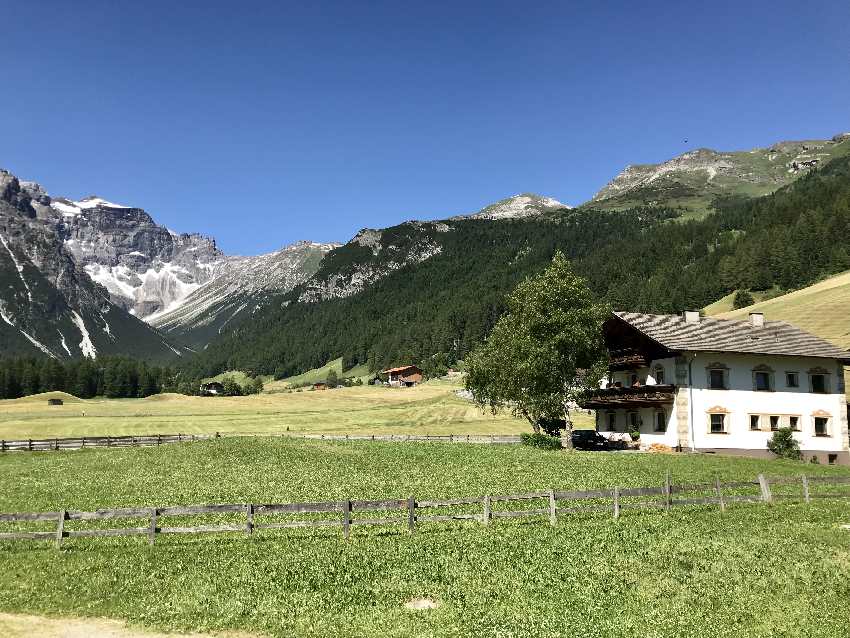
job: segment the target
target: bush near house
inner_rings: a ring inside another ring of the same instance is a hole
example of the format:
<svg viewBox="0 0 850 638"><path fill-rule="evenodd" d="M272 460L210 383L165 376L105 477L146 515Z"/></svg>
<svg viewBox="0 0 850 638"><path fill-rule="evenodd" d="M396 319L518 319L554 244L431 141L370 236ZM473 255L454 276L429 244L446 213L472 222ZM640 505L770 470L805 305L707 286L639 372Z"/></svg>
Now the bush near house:
<svg viewBox="0 0 850 638"><path fill-rule="evenodd" d="M559 450L563 448L560 437L539 433L522 433L520 437L522 445L524 445L551 450Z"/></svg>
<svg viewBox="0 0 850 638"><path fill-rule="evenodd" d="M775 454L781 458L796 460L801 459L801 453L799 443L793 436L793 431L789 428L785 427L777 430L768 442L768 450Z"/></svg>

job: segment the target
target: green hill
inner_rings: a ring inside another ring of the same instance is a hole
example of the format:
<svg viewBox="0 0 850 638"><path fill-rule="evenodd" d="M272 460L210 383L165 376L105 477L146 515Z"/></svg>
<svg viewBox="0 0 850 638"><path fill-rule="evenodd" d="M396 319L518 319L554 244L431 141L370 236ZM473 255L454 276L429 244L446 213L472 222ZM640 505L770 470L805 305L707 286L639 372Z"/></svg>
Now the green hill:
<svg viewBox="0 0 850 638"><path fill-rule="evenodd" d="M766 319L787 321L845 348L850 348L850 317L847 312L850 307L850 270L815 284L738 310L716 313L710 313L722 318L739 319L744 318L751 312L761 312L765 314Z"/></svg>

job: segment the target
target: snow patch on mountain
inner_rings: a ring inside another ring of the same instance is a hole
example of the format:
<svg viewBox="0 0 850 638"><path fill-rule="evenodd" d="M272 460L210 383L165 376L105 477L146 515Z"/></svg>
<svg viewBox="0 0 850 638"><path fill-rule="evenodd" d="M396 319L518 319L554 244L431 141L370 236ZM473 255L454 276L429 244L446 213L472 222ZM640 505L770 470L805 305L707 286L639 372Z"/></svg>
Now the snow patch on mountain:
<svg viewBox="0 0 850 638"><path fill-rule="evenodd" d="M79 346L83 356L92 359L96 359L97 355L97 351L92 342L88 331L86 328L83 318L75 310L71 310L71 319L80 331L82 339Z"/></svg>
<svg viewBox="0 0 850 638"><path fill-rule="evenodd" d="M28 300L31 304L33 300L32 292L23 274L23 265L19 262L14 253L9 246L6 239L0 234L0 240L10 256L15 266L19 276L26 290L28 296Z"/></svg>
<svg viewBox="0 0 850 638"><path fill-rule="evenodd" d="M73 356L67 345L65 338L61 330L56 329L60 337L61 346L65 350L69 357Z"/></svg>
<svg viewBox="0 0 850 638"><path fill-rule="evenodd" d="M13 322L10 316L6 311L5 303L0 302L0 318L7 324L19 332L34 346L49 356L55 359L57 358L46 346Z"/></svg>

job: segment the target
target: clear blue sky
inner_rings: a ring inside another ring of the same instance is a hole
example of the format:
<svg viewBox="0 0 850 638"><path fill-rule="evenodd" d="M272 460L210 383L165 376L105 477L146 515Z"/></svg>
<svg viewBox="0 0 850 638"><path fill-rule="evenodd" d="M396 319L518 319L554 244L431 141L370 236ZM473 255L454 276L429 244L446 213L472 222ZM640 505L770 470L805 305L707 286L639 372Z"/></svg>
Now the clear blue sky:
<svg viewBox="0 0 850 638"><path fill-rule="evenodd" d="M491 202L524 191L539 192L572 204L584 202L628 163L658 162L700 145L728 151L766 145L778 140L826 137L850 128L850 2L587 2L471 3L450 2L228 3L202 2L1 2L3 79L0 85L0 166L43 184L51 194L75 198L93 194L146 208L158 221L178 230L213 234L228 253L249 254L272 250L297 239L348 240L359 228L388 226L410 218L433 218L474 211Z"/></svg>

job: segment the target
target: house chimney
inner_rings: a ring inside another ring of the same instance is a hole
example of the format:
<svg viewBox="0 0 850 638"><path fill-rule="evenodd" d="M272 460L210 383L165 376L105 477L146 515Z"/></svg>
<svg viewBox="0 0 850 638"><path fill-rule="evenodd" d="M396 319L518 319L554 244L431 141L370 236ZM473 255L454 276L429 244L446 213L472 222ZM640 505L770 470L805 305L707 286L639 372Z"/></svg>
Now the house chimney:
<svg viewBox="0 0 850 638"><path fill-rule="evenodd" d="M756 328L762 328L764 325L764 314L760 312L750 312L749 317L751 327Z"/></svg>
<svg viewBox="0 0 850 638"><path fill-rule="evenodd" d="M700 323L700 312L693 310L686 310L683 314L686 323L692 324L696 324Z"/></svg>

